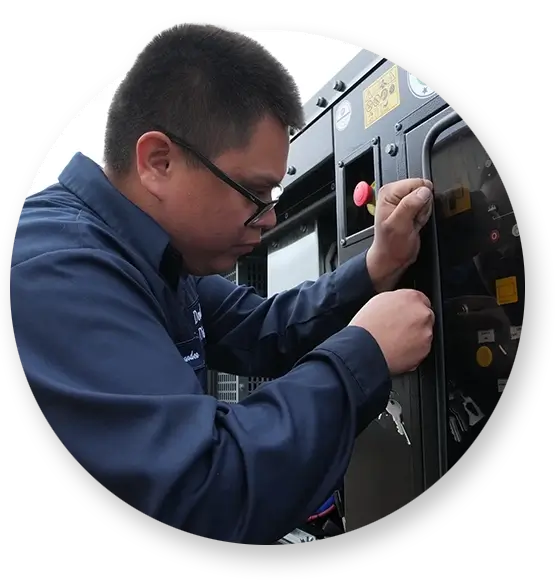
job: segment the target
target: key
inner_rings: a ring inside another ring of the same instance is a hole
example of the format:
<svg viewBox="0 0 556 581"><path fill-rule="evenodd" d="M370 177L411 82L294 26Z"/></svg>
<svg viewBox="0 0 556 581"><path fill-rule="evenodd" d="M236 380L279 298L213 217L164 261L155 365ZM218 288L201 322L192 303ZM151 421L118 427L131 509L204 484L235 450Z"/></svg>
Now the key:
<svg viewBox="0 0 556 581"><path fill-rule="evenodd" d="M450 430L456 442L460 443L462 440L461 432L460 432L456 418L453 416L449 416L449 424Z"/></svg>
<svg viewBox="0 0 556 581"><path fill-rule="evenodd" d="M397 430L400 435L405 436L408 445L411 445L411 443L404 425L403 423L402 410L401 406L396 400L390 399L387 405L386 410L391 416L396 426Z"/></svg>

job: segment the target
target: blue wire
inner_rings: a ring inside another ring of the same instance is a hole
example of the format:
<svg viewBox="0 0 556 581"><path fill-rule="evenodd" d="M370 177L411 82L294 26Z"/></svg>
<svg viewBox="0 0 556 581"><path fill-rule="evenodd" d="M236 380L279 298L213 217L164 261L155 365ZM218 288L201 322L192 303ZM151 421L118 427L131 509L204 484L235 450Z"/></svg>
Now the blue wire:
<svg viewBox="0 0 556 581"><path fill-rule="evenodd" d="M331 507L334 502L334 496L332 495L329 499L318 508L315 512L315 514L319 514L324 511Z"/></svg>

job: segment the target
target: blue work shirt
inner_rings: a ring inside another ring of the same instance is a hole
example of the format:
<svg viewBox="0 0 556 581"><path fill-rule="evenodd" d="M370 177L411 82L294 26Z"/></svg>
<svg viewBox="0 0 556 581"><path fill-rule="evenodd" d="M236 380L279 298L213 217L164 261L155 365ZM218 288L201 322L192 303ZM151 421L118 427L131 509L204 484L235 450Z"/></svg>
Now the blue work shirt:
<svg viewBox="0 0 556 581"><path fill-rule="evenodd" d="M362 254L339 266L336 271L267 299L220 276L195 277L183 272L179 255L173 250L167 234L152 219L113 187L98 164L77 153L59 177L60 182L25 200L16 235L11 270L11 303L15 336L25 374L38 403L55 433L84 468L110 491L139 510L171 526L214 539L253 544L270 544L301 524L333 491L346 472L356 435L384 410L390 390L389 372L381 350L367 330L345 325L374 292ZM237 405L221 402L206 392L207 367L235 375L274 377Z"/></svg>

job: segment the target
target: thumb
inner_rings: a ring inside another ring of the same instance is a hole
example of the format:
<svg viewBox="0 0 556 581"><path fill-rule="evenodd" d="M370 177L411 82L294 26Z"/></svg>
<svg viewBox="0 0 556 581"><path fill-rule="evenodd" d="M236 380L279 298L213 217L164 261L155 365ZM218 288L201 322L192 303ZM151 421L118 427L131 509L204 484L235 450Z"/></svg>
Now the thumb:
<svg viewBox="0 0 556 581"><path fill-rule="evenodd" d="M420 228L424 225L430 216L432 209L432 191L426 187L420 187L403 198L390 216L390 220L404 222L408 224L416 222Z"/></svg>

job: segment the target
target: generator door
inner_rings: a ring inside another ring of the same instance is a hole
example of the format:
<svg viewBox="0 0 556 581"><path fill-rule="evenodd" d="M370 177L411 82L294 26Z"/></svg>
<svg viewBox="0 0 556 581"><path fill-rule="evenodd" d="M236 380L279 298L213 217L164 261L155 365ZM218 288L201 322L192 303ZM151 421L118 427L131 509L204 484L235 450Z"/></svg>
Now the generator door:
<svg viewBox="0 0 556 581"><path fill-rule="evenodd" d="M456 113L448 111L439 114L422 127L408 134L408 163L412 176L422 175L433 180L435 199L434 213L424 240L425 259L432 268L420 273L421 279L429 277L424 289L430 294L437 316L434 351L423 367L421 394L429 404L424 409L423 428L425 435L434 431L438 455L428 473L442 475L456 463L478 436L496 407L514 363L521 333L525 298L524 267L518 224L505 186L492 160L471 130ZM415 155L415 139L422 144L420 160ZM431 402L431 393L437 401Z"/></svg>

